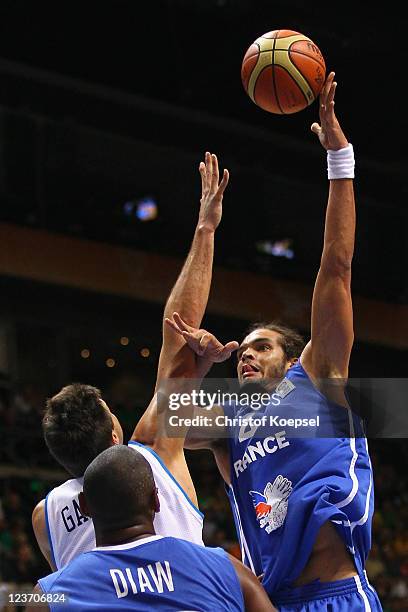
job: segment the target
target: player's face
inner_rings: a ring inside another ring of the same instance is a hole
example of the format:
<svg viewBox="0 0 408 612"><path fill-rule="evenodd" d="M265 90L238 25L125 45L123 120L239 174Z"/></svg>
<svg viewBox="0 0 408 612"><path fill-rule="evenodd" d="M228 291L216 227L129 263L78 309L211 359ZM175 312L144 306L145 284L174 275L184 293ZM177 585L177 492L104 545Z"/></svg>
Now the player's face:
<svg viewBox="0 0 408 612"><path fill-rule="evenodd" d="M112 420L112 433L115 434L116 438L119 441L116 443L122 444L123 442L123 431L118 419L110 410L106 403L105 404L104 400L100 400L103 407L109 414ZM113 434L112 437L114 437Z"/></svg>
<svg viewBox="0 0 408 612"><path fill-rule="evenodd" d="M237 352L238 363L237 368L238 378L241 385L251 382L255 382L259 380L271 379L271 382L283 378L290 364L286 359L284 352L279 342L280 334L275 331L261 328L252 332L245 338Z"/></svg>

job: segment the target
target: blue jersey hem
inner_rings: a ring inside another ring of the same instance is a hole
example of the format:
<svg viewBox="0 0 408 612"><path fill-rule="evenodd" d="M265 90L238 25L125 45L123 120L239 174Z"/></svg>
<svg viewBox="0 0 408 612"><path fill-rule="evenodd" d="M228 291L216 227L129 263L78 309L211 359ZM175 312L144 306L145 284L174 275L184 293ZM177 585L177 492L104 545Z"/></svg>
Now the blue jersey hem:
<svg viewBox="0 0 408 612"><path fill-rule="evenodd" d="M270 596L272 601L277 605L297 604L309 602L332 597L336 597L353 593L358 593L361 591L365 591L369 588L374 589L368 583L364 574L358 574L353 577L330 582L321 582L318 579L310 583L300 587L289 588L284 591L279 591Z"/></svg>

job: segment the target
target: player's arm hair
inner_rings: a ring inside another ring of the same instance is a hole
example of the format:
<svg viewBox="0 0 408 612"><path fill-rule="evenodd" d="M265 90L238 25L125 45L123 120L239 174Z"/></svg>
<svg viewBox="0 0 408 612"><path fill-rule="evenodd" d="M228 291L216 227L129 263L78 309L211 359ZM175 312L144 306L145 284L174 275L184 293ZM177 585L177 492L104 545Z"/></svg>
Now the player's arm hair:
<svg viewBox="0 0 408 612"><path fill-rule="evenodd" d="M159 359L155 390L155 394L162 380L169 378L193 378L197 376L196 356L187 345L183 337L173 331L165 322L165 318L172 318L173 312L178 312L188 324L199 328L207 305L211 283L214 247L214 234L205 227L197 225L190 251L177 280L167 300L164 310L162 328L163 340ZM157 419L156 402L153 398L148 408L138 423L131 438L142 443L150 445L154 444L157 434ZM168 443L171 448L183 446L183 442L173 439Z"/></svg>
<svg viewBox="0 0 408 612"><path fill-rule="evenodd" d="M195 491L185 458L183 436L168 438L158 426L157 391L163 380L171 378L198 378L200 375L197 369L196 356L187 345L184 339L165 323L166 318L171 319L175 311L189 324L199 328L207 305L211 283L214 251L214 234L221 218L221 205L224 190L228 182L228 172L224 171L222 180L218 184L218 163L215 157L209 158L207 153L205 171L200 164L202 183L202 192L199 216L192 243L186 260L165 305L162 323L163 340L159 361L155 389L155 396L136 427L132 439L151 446L160 456L168 468L178 480L185 490L193 492L190 496L193 502L197 503Z"/></svg>
<svg viewBox="0 0 408 612"><path fill-rule="evenodd" d="M246 612L258 612L262 610L262 612L278 612L271 602L265 590L256 576L240 561L231 555L228 556L237 574L241 587Z"/></svg>
<svg viewBox="0 0 408 612"><path fill-rule="evenodd" d="M351 269L355 236L355 207L353 179L337 179L330 181L329 195L326 216L323 250L320 267L313 292L311 318L311 340L304 350L301 360L306 370L315 378L328 378L335 377L347 379L350 356L354 339L351 291Z"/></svg>
<svg viewBox="0 0 408 612"><path fill-rule="evenodd" d="M46 523L45 508L45 499L42 499L35 507L32 514L32 526L39 547L43 555L49 564L52 571L56 571L56 568L52 560L52 556Z"/></svg>
<svg viewBox="0 0 408 612"><path fill-rule="evenodd" d="M173 378L197 378L196 356L187 345L184 339L164 322L165 317L172 318L173 312L178 312L192 325L199 327L207 304L211 282L214 241L214 233L197 226L190 252L165 306L163 318L163 341L159 361L154 395L147 409L135 428L131 439L152 447L197 506L197 498L184 453L184 436L172 437L166 436L163 428L158 425L157 390L163 380Z"/></svg>
<svg viewBox="0 0 408 612"><path fill-rule="evenodd" d="M165 322L165 318L172 318L173 312L178 312L184 321L193 327L200 328L203 317L207 306L211 284L214 252L214 232L205 227L198 224L196 228L190 251L178 278L165 305L162 328L163 340L158 369L157 382L167 376L170 369L173 377L184 376L196 377L196 356L187 347L183 338L172 330Z"/></svg>
<svg viewBox="0 0 408 612"><path fill-rule="evenodd" d="M175 283L165 305L162 326L163 341L159 360L155 391L163 380L170 377L198 378L195 355L186 347L184 338L170 329L165 322L166 318L172 319L173 313L178 312L187 324L199 329L207 305L211 283L214 251L214 234L221 220L223 195L229 179L228 171L224 170L221 181L219 176L218 159L207 151L204 162L200 163L201 185L202 187L198 219L192 243L187 258ZM137 425L132 439L140 441L154 439L157 433L156 412L151 406ZM168 443L170 447L176 445Z"/></svg>

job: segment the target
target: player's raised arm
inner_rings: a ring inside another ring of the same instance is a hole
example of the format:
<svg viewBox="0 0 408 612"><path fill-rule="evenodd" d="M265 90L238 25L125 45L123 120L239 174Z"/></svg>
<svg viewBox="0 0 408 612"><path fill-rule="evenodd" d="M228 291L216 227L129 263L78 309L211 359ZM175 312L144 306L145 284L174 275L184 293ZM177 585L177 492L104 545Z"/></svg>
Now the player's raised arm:
<svg viewBox="0 0 408 612"><path fill-rule="evenodd" d="M170 363L172 372L177 374L177 366L180 365L182 375L186 377L186 364L190 362L191 372L195 377L195 364L190 351L180 352L185 343L183 339L172 331L165 323L165 318L171 318L176 310L189 325L196 327L200 327L208 301L212 277L215 232L221 220L223 195L229 179L229 172L225 169L220 182L218 162L216 155L208 152L205 155L205 162L201 162L199 168L201 178L202 190L198 220L190 251L178 278L165 305L163 320L163 343L159 363L157 380L166 377Z"/></svg>
<svg viewBox="0 0 408 612"><path fill-rule="evenodd" d="M199 168L202 190L200 204L199 216L191 247L188 255L176 282L168 298L164 309L162 331L163 339L158 368L155 391L162 380L168 377L196 377L195 355L189 350L183 337L173 332L165 322L165 318L171 318L176 310L187 323L194 327L199 328L207 305L211 283L213 261L215 232L221 220L223 195L229 179L228 171L224 170L221 182L219 178L218 161L216 155L206 152L205 161L200 163ZM132 438L147 444L153 444L157 432L156 413L156 406L154 398L148 409L136 427Z"/></svg>
<svg viewBox="0 0 408 612"><path fill-rule="evenodd" d="M174 312L171 318L165 317L165 323L183 338L193 353L196 357L195 373L197 378L201 379L207 374L213 363L219 363L223 362L229 358L233 352L239 348L239 343L236 341L229 341L224 345L211 333L203 329L199 329L189 324L182 318L178 312Z"/></svg>
<svg viewBox="0 0 408 612"><path fill-rule="evenodd" d="M350 355L354 338L351 292L351 267L354 248L355 226L355 207L353 183L354 173L354 159L353 148L348 142L339 124L334 111L334 100L336 85L332 71L327 79L320 96L320 124L314 123L311 130L317 134L322 145L328 151L329 193L326 214L323 249L320 266L313 293L311 319L311 340L303 352L301 360L306 370L315 378L327 378L332 377L347 378Z"/></svg>
<svg viewBox="0 0 408 612"><path fill-rule="evenodd" d="M205 156L205 162L201 162L199 167L202 189L199 216L190 250L182 269L165 305L163 320L163 341L159 361L155 392L162 381L169 378L198 378L195 354L189 349L184 338L175 332L165 323L165 319L172 317L174 311L179 312L187 323L195 327L199 327L207 305L211 283L215 232L221 220L223 195L229 179L228 171L224 170L220 181L217 156L208 152ZM158 452L168 467L187 489L192 487L188 484L190 479L184 457L182 438L169 438L158 435L157 420L157 393L135 429L132 439L151 446Z"/></svg>

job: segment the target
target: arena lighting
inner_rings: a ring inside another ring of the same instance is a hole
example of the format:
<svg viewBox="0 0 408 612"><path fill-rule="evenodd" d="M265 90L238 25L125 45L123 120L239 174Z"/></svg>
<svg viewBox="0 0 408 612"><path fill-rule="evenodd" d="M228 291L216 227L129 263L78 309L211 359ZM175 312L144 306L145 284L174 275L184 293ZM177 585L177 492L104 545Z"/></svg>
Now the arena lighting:
<svg viewBox="0 0 408 612"><path fill-rule="evenodd" d="M124 336L120 338L120 344L123 346L127 346L129 343L129 338L125 336Z"/></svg>
<svg viewBox="0 0 408 612"><path fill-rule="evenodd" d="M277 257L283 257L289 259L294 259L294 251L292 247L292 239L285 238L274 242L270 241L260 241L256 243L256 247L259 252Z"/></svg>
<svg viewBox="0 0 408 612"><path fill-rule="evenodd" d="M146 196L141 198L136 199L132 199L126 202L123 206L123 212L125 216L136 218L143 222L150 221L156 219L158 215L158 209L156 200L151 196Z"/></svg>

